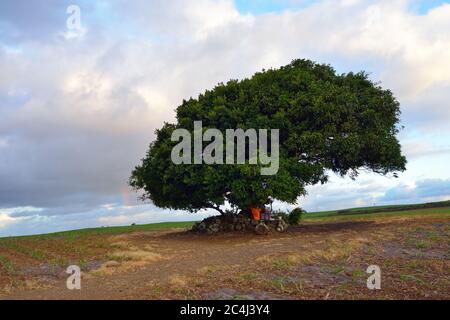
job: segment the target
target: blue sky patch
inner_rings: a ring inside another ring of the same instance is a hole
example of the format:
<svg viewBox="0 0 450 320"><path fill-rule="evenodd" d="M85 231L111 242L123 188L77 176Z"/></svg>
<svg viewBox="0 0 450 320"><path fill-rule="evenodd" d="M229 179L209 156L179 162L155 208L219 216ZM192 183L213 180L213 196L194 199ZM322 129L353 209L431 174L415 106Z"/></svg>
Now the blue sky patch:
<svg viewBox="0 0 450 320"><path fill-rule="evenodd" d="M316 3L322 2L323 1L305 0L278 0L280 1L272 0L235 0L236 7L240 12L244 14L249 13L256 14L254 15L275 12L279 12L287 10L296 10L307 7ZM420 0L416 1L412 1L411 6L412 11L416 12L420 14L426 14L430 10L434 8L438 7L445 3L450 4L450 1L436 0Z"/></svg>

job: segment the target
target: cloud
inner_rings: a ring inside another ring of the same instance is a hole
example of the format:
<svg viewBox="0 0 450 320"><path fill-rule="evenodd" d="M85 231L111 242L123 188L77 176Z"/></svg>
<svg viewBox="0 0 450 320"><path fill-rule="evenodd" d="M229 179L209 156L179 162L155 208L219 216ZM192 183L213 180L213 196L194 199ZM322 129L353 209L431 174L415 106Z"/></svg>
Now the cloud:
<svg viewBox="0 0 450 320"><path fill-rule="evenodd" d="M39 210L29 211L27 215L15 217L4 211L0 211L0 237L15 235L26 235L47 233L86 228L123 225L152 223L164 221L193 221L200 220L213 214L211 211L205 210L192 214L182 211L173 211L163 210L152 205L145 205L127 206L110 204L98 208L72 214L60 214L48 215L44 212Z"/></svg>
<svg viewBox="0 0 450 320"><path fill-rule="evenodd" d="M36 0L17 0L13 2L0 1L0 42L14 47L18 47L27 42L52 44L56 45L61 43L61 40L76 40L82 38L88 31L88 26L93 26L95 35L95 30L104 29L102 26L102 19L107 12L108 8L107 2L94 2L86 0L79 0L75 1L67 0L48 0L44 1ZM68 10L72 5L76 5L82 8L81 15L82 24L78 30L67 28L67 23L74 10Z"/></svg>
<svg viewBox="0 0 450 320"><path fill-rule="evenodd" d="M348 177L344 178L330 173L330 181L324 185L315 185L307 188L308 196L298 199L298 205L304 208L308 211L323 211L341 209L352 207L379 205L380 203L379 198L384 195L386 189L386 185L393 184L388 177L384 179L374 174L363 174L356 180L352 180ZM294 206L289 207L293 208Z"/></svg>
<svg viewBox="0 0 450 320"><path fill-rule="evenodd" d="M276 203L275 207L278 209L291 210L296 206L300 206L310 212L344 209L354 207L364 207L376 205L383 205L426 202L450 200L450 179L428 179L413 181L400 181L396 179L389 181L371 174L367 174L359 180L353 181L348 178L341 178L332 174L330 183L323 185L317 185L308 188L308 195L304 198L299 199L297 204L293 205L288 205L281 203Z"/></svg>
<svg viewBox="0 0 450 320"><path fill-rule="evenodd" d="M385 195L380 199L383 201L415 201L419 202L427 199L444 200L450 199L450 179L445 180L441 179L427 179L425 180L417 181L414 186L401 185L390 189L386 191Z"/></svg>
<svg viewBox="0 0 450 320"><path fill-rule="evenodd" d="M404 153L408 159L412 159L418 157L427 157L435 155L445 155L450 154L450 146L445 146L436 145L435 143L431 143L425 140L421 140L415 139L416 140L405 142L402 149Z"/></svg>
<svg viewBox="0 0 450 320"><path fill-rule="evenodd" d="M0 229L4 228L9 224L14 222L16 220L8 215L3 213L0 213Z"/></svg>
<svg viewBox="0 0 450 320"><path fill-rule="evenodd" d="M443 4L422 15L410 9L418 1L302 1L277 12L253 14L249 12L241 13L232 0L132 1L115 0L107 2L80 1L82 24L86 31L82 37L69 38L60 36L66 32L67 5L72 4L65 1L26 1L0 2L0 153L0 208L30 207L39 208L42 212L18 211L8 214L10 218L23 218L13 231L19 233L23 231L60 229L64 226L80 226L74 217L93 216L88 222L95 226L101 217L117 221L133 213L120 206L138 207L137 195L128 190L127 179L132 169L144 155L156 129L165 121L174 121L174 108L185 98L194 97L219 82L234 78L243 79L264 68L278 67L296 58L303 57L332 64L340 72L368 70L374 80L381 80L384 87L391 88L402 104L404 130L401 136L416 173L403 182L415 181L430 177L428 168L413 159L426 157L429 166L450 147L449 111L450 62L446 55L450 50L450 5ZM354 184L346 180L333 180L331 185L311 187L311 195L301 201L311 208L335 208L370 202L392 186L392 180L382 183L369 177L363 184ZM105 208L105 204L114 204L113 213ZM168 215L155 215L161 219L168 219ZM144 222L148 216L135 216Z"/></svg>
<svg viewBox="0 0 450 320"><path fill-rule="evenodd" d="M34 208L26 207L22 208L18 207L20 208L0 209L0 229L4 229L8 226L19 222L23 219L22 218L14 217L13 214L19 212L31 211L36 212L40 210L35 210Z"/></svg>
<svg viewBox="0 0 450 320"><path fill-rule="evenodd" d="M210 36L235 23L244 23L251 17L240 15L232 0L220 0L214 1L208 0L186 1L173 1L157 0L153 1L150 8L148 1L142 0L137 0L132 2L124 1L119 2L119 10L123 11L125 16L135 21L138 26L144 28L154 34L161 36L167 36L180 37L176 40L204 40Z"/></svg>

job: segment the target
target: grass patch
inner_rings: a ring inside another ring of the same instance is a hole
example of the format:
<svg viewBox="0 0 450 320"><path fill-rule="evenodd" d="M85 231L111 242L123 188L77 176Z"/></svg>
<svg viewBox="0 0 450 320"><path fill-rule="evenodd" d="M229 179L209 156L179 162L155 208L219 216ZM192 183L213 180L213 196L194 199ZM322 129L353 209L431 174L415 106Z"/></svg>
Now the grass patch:
<svg viewBox="0 0 450 320"><path fill-rule="evenodd" d="M335 266L331 268L331 272L334 274L339 274L343 272L344 270L345 272L345 268L341 266Z"/></svg>
<svg viewBox="0 0 450 320"><path fill-rule="evenodd" d="M30 252L30 256L34 259L38 260L43 261L47 258L47 254L41 251L36 249L32 249Z"/></svg>
<svg viewBox="0 0 450 320"><path fill-rule="evenodd" d="M352 272L352 276L353 280L358 281L356 280L365 279L368 275L363 270L355 270Z"/></svg>
<svg viewBox="0 0 450 320"><path fill-rule="evenodd" d="M375 213L366 213L362 214L358 213L345 215L341 215L336 212L338 211L332 211L316 213L309 213L305 215L305 221L326 221L343 220L366 219L380 218L399 217L409 217L426 216L435 215L439 216L446 215L450 215L450 207L443 208L437 208L419 209L403 211L398 211Z"/></svg>
<svg viewBox="0 0 450 320"><path fill-rule="evenodd" d="M326 211L309 213L309 216L313 215L316 217L334 216L339 215L339 216L348 215L374 214L374 213L399 212L404 211L419 210L430 209L439 208L437 209L445 208L450 209L450 200L445 201L415 204L397 205L371 206L373 207L360 207L347 209Z"/></svg>
<svg viewBox="0 0 450 320"><path fill-rule="evenodd" d="M425 284L425 282L419 278L413 275L406 274L402 274L401 276L400 274L400 279L404 281L413 281L417 283L424 284Z"/></svg>
<svg viewBox="0 0 450 320"><path fill-rule="evenodd" d="M418 240L420 241L417 241L415 245L417 249L426 249L430 248L430 244L427 242L423 240Z"/></svg>
<svg viewBox="0 0 450 320"><path fill-rule="evenodd" d="M0 246L2 241L10 240L25 239L32 239L37 240L61 238L74 240L83 237L99 235L110 234L121 234L142 231L162 230L166 229L177 228L190 228L196 222L192 221L185 222L168 222L158 223L139 225L108 227L90 228L75 230L60 232L45 234L38 235L24 236L8 237L0 238Z"/></svg>
<svg viewBox="0 0 450 320"><path fill-rule="evenodd" d="M273 288L274 288L281 291L285 291L285 287L289 284L290 280L289 278L282 276L278 276L276 277L270 281L271 284Z"/></svg>
<svg viewBox="0 0 450 320"><path fill-rule="evenodd" d="M1 255L0 256L0 260L1 270L2 270L9 274L14 273L15 269L13 264L11 260Z"/></svg>

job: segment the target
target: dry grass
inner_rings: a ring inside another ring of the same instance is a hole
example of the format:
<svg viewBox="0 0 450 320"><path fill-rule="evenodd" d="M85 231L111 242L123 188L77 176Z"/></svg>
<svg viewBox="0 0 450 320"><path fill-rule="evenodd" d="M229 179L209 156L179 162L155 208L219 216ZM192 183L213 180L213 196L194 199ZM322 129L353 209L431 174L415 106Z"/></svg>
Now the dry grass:
<svg viewBox="0 0 450 320"><path fill-rule="evenodd" d="M82 273L83 279L88 279L95 292L90 292L91 296L126 298L130 297L160 299L213 298L220 295L230 299L244 295L255 299L280 298L350 298L379 299L406 298L449 298L450 263L448 259L448 234L450 224L447 217L435 218L415 218L404 219L379 218L377 222L361 223L310 222L283 235L274 234L264 237L241 235L210 238L178 233L157 236L153 233L137 233L102 236L98 238L106 245L99 248L93 246L100 242L94 239L83 241L83 248L88 248L89 255L86 264L93 262L96 266L107 260L118 263L103 264L99 269ZM29 261L12 260L17 257L11 253L14 245L23 243L9 243L3 256L10 259L14 266L10 274L3 273L2 277L8 280L15 279L8 290L10 296L22 288L39 288L39 283L17 283L26 279L18 277ZM366 290L366 267L373 262L382 268L383 282L381 291L373 292ZM38 242L35 248L51 254L56 247L62 252L71 246L79 246L78 241L68 241L65 247L47 240ZM46 292L47 296L58 297L58 289L53 281L54 287ZM109 287L109 276L114 274L114 288ZM59 295L70 297L70 293L59 289ZM3 259L3 268L8 269L8 260ZM79 256L68 256L67 264ZM121 287L123 291L118 292L115 287ZM422 248L422 242L427 244L427 248Z"/></svg>
<svg viewBox="0 0 450 320"><path fill-rule="evenodd" d="M137 249L131 250L116 251L109 256L114 260L127 262L128 261L140 261L151 262L158 261L163 259L163 256L157 253L144 250Z"/></svg>
<svg viewBox="0 0 450 320"><path fill-rule="evenodd" d="M147 244L139 246L130 242L130 235L120 235L109 238L112 242L109 247L115 249L106 255L111 260L103 264L100 268L90 272L87 277L94 276L106 276L111 274L124 272L141 268L151 263L163 260L169 258L168 256L163 256L162 254L155 252L155 247ZM117 264L111 262L119 262Z"/></svg>
<svg viewBox="0 0 450 320"><path fill-rule="evenodd" d="M189 282L189 278L185 276L177 274L175 274L170 276L169 277L168 282L171 287L174 288L184 288L188 286Z"/></svg>
<svg viewBox="0 0 450 320"><path fill-rule="evenodd" d="M49 288L52 286L47 283L43 281L35 279L24 279L26 280L22 280L12 281L4 285L0 290L1 294L7 294L12 292L18 289L23 290L27 290L44 289Z"/></svg>
<svg viewBox="0 0 450 320"><path fill-rule="evenodd" d="M264 255L257 258L256 262L274 266L280 268L303 264L307 264L317 260L334 261L344 259L349 259L353 253L357 252L363 245L369 243L368 239L358 237L354 239L346 239L345 241L341 241L333 239L327 239L323 244L321 248L303 248L303 251L295 251L272 254Z"/></svg>
<svg viewBox="0 0 450 320"><path fill-rule="evenodd" d="M197 273L202 275L211 273L216 272L221 269L217 266L213 265L207 265L202 267L198 269L197 268Z"/></svg>
<svg viewBox="0 0 450 320"><path fill-rule="evenodd" d="M125 249L131 247L131 244L129 242L125 241L116 241L118 242L114 242L109 245L113 248L121 249Z"/></svg>

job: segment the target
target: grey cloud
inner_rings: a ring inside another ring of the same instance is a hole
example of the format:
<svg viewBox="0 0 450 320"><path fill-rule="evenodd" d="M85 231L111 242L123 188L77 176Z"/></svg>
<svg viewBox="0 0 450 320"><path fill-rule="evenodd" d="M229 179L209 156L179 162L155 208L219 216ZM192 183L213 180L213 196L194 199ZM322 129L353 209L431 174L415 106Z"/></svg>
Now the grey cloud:
<svg viewBox="0 0 450 320"><path fill-rule="evenodd" d="M121 193L123 189L127 187L126 183L131 170L141 157L151 137L151 127L148 133L142 132L118 135L108 135L100 133L90 133L83 132L71 133L69 129L56 130L46 133L53 136L40 141L30 140L20 132L11 132L15 137L9 140L8 145L0 150L0 204L7 207L20 206L52 207L79 203L97 205L108 202L113 195ZM27 128L32 131L40 128ZM48 130L47 127L40 130Z"/></svg>
<svg viewBox="0 0 450 320"><path fill-rule="evenodd" d="M327 1L303 10L255 17L241 16L230 6L215 7L212 1L177 2L165 1L112 1L108 10L81 2L90 27L88 35L80 41L54 41L44 44L40 43L65 26L66 13L60 14L64 1L1 2L0 21L9 25L0 38L0 141L7 141L0 144L0 208L19 206L36 206L44 209L39 216L54 217L58 215L88 212L94 216L101 204L121 202L130 171L144 154L156 128L164 121L173 121L173 110L184 98L188 98L231 78L244 78L263 68L275 67L288 63L294 58L305 57L339 66L345 71L356 71L367 65L388 80L388 86L405 81L400 77L390 75L411 65L409 62L396 69L404 57L400 51L381 52L372 36L365 42L366 30L354 21L364 21L364 3L347 9ZM310 196L300 201L311 210L353 206L356 200L369 202L374 192L383 194L385 188L370 183L359 185L350 184L346 180L335 183L336 188L320 187L311 190ZM448 118L446 103L446 85L420 93L419 98L402 101L406 125L434 130ZM3 40L13 44L22 44L20 52L10 52L1 45ZM21 9L27 3L34 12L33 16ZM35 214L23 212L14 216L27 218ZM202 25L203 18L212 18L211 24ZM113 12L115 17L101 18L102 14ZM131 204L136 204L136 194L130 194ZM408 78L415 81L414 69ZM420 67L427 69L428 60ZM446 30L441 28L440 33L445 36Z"/></svg>
<svg viewBox="0 0 450 320"><path fill-rule="evenodd" d="M348 178L342 179L341 178L335 179L330 184L313 186L308 188L308 195L304 198L298 200L299 205L309 211L321 211L378 205L398 204L407 203L417 203L450 199L450 179L429 179L419 180L415 182L415 187L411 187L404 184L397 180L397 186L391 187L372 181L369 174L365 181L352 181ZM283 207L291 208L294 206L289 206L277 204Z"/></svg>
<svg viewBox="0 0 450 320"><path fill-rule="evenodd" d="M443 197L450 198L450 179L445 180L439 179L424 179L426 180L417 181L414 188L401 185L397 187L392 188L386 191L385 195L380 199L383 201L398 201L411 200L419 202L424 200L428 198Z"/></svg>
<svg viewBox="0 0 450 320"><path fill-rule="evenodd" d="M448 125L450 118L449 96L450 88L450 84L447 85L443 84L438 84L427 89L412 98L405 99L403 105L404 105L402 118L404 122L415 128L419 128L425 131L431 131L444 130L450 134L448 130Z"/></svg>
<svg viewBox="0 0 450 320"><path fill-rule="evenodd" d="M35 0L15 0L13 1L1 1L0 4L0 30L0 40L13 44L18 41L31 40L35 41L39 39L49 39L53 38L55 34L65 28L67 19L66 8L74 1L66 0L49 0L45 1Z"/></svg>
<svg viewBox="0 0 450 320"><path fill-rule="evenodd" d="M414 141L403 144L403 151L407 158L411 160L419 157L440 156L450 154L450 146L437 146L430 143L424 143L420 141ZM448 138L445 135L440 137L443 141L449 141L445 139L450 139L450 135Z"/></svg>
<svg viewBox="0 0 450 320"><path fill-rule="evenodd" d="M200 220L212 214L209 210L191 214L181 211L169 211L161 209L151 205L128 207L114 206L110 208L98 208L71 215L60 215L58 214L49 216L34 212L33 214L16 217L16 221L4 227L0 226L0 237L15 235L20 235L37 234L62 231L85 228L121 225L128 225L132 223L143 224L164 221L191 221Z"/></svg>

